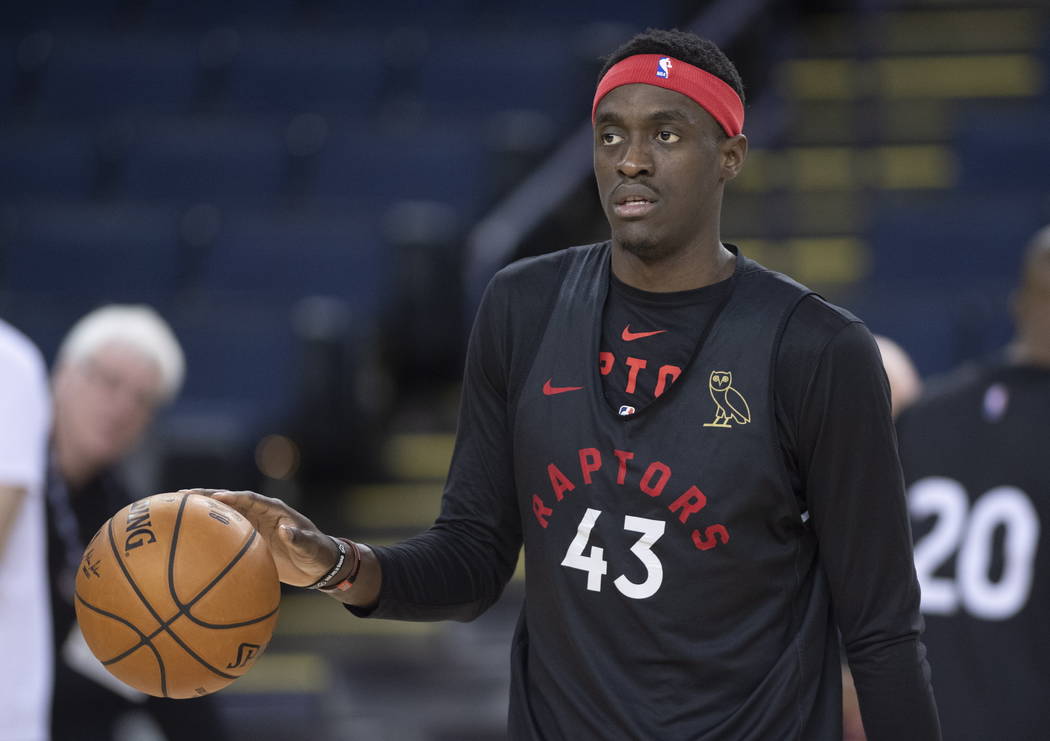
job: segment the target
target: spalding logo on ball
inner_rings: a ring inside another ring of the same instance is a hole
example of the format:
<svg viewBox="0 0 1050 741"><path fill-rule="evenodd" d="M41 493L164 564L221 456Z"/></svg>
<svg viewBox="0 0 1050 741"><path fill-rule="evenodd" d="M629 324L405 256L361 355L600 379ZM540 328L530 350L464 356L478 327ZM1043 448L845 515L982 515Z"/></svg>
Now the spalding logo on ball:
<svg viewBox="0 0 1050 741"><path fill-rule="evenodd" d="M137 690L159 697L186 698L216 692L248 671L267 647L276 624L280 594L278 576L270 551L251 523L229 506L201 494L165 493L143 498L120 510L101 527L86 548L77 573L75 602L78 622L89 648L110 673Z"/></svg>

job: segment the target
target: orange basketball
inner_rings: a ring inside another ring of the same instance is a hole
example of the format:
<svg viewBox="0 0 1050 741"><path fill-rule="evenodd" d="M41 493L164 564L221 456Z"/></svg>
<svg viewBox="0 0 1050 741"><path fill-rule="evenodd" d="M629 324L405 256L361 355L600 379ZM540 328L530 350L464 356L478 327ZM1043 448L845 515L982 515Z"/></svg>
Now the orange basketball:
<svg viewBox="0 0 1050 741"><path fill-rule="evenodd" d="M99 529L86 548L76 578L76 609L79 625L90 650L112 674L135 689L158 697L189 698L217 691L247 672L266 648L276 625L280 591L276 568L266 543L244 517L225 504L198 494L164 493L142 498L119 511Z"/></svg>

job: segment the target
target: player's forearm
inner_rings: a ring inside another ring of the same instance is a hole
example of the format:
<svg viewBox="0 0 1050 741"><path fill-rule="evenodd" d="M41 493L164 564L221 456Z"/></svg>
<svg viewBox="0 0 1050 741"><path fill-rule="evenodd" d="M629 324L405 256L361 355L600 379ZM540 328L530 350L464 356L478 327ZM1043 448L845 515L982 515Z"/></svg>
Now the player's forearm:
<svg viewBox="0 0 1050 741"><path fill-rule="evenodd" d="M371 553L381 574L381 589L374 605L367 605L365 610L353 609L356 615L415 621L455 620L468 621L479 616L499 598L515 567L520 541L502 540L469 527L446 522L440 523L423 533L393 546L377 548ZM347 604L355 608L361 606L355 602Z"/></svg>

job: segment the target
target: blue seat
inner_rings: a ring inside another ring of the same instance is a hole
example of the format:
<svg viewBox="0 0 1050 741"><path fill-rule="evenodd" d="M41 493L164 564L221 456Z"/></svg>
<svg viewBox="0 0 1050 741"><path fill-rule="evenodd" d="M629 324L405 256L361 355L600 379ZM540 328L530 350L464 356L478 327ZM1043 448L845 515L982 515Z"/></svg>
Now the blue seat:
<svg viewBox="0 0 1050 741"><path fill-rule="evenodd" d="M583 85L593 87L592 70L583 68L573 55L571 40L566 34L502 31L465 34L461 29L435 34L432 48L421 70L421 94L428 107L442 114L452 113L467 114L491 113L503 109L535 108L542 110L566 111L574 121L589 113L589 101L577 95Z"/></svg>
<svg viewBox="0 0 1050 741"><path fill-rule="evenodd" d="M346 197L381 210L402 199L421 199L442 201L454 206L462 213L471 213L483 202L489 182L488 157L483 129L472 116L460 118L433 119L406 129L385 128L378 124L339 123L333 126L330 138L318 161L315 194L322 197Z"/></svg>
<svg viewBox="0 0 1050 741"><path fill-rule="evenodd" d="M126 204L100 205L77 203L70 205L25 206L17 210L14 229L7 240L5 259L5 286L8 290L45 296L92 297L99 301L159 301L167 299L178 290L181 268L177 235L177 213L171 208Z"/></svg>
<svg viewBox="0 0 1050 741"><path fill-rule="evenodd" d="M95 172L95 152L90 128L72 125L29 125L8 128L0 138L0 198L17 200L29 197L82 198L89 194Z"/></svg>
<svg viewBox="0 0 1050 741"><path fill-rule="evenodd" d="M335 215L277 214L247 212L229 214L224 220L220 234L207 258L202 275L202 287L206 291L229 298L239 296L249 301L262 298L276 306L289 306L300 298L315 295L327 295L347 299L352 310L364 317L372 318L383 305L384 296L388 295L389 272L388 257L379 240L373 215L366 212Z"/></svg>
<svg viewBox="0 0 1050 741"><path fill-rule="evenodd" d="M284 174L285 152L282 127L279 122L201 118L173 119L140 124L128 157L124 184L127 194L137 198L172 199L181 201L214 200L225 202L273 199L279 194Z"/></svg>
<svg viewBox="0 0 1050 741"><path fill-rule="evenodd" d="M184 113L190 109L196 85L198 46L196 35L184 36L137 34L127 35L98 33L94 34L58 34L53 52L47 64L39 105L41 114L50 118L98 118L130 113Z"/></svg>
<svg viewBox="0 0 1050 741"><path fill-rule="evenodd" d="M79 0L49 0L45 2L22 2L6 3L4 9L4 31L12 30L29 31L74 21L79 25L86 23L109 24L116 19L122 6L126 4L125 0L94 0L90 3Z"/></svg>
<svg viewBox="0 0 1050 741"><path fill-rule="evenodd" d="M182 343L187 363L186 383L179 403L185 405L208 405L228 411L251 423L280 416L287 408L295 393L293 381L297 362L297 348L290 317L286 309L259 302L228 301L219 295L198 311L174 313L170 318L173 328Z"/></svg>
<svg viewBox="0 0 1050 741"><path fill-rule="evenodd" d="M952 366L956 360L952 333L954 322L952 307L939 300L940 296L935 290L921 291L884 285L862 300L848 304L847 308L857 314L868 326L872 332L885 335L901 345L906 350L921 373L937 372Z"/></svg>
<svg viewBox="0 0 1050 741"><path fill-rule="evenodd" d="M998 103L993 107L977 106L962 115L956 128L955 139L961 167L960 187L971 189L1047 190L1047 173L1050 169L1050 105L1039 105L1008 106Z"/></svg>
<svg viewBox="0 0 1050 741"><path fill-rule="evenodd" d="M74 323L88 312L97 307L100 303L94 296L60 296L50 295L45 298L36 293L20 293L4 290L0 295L0 316L32 339L49 364L53 361L60 343Z"/></svg>
<svg viewBox="0 0 1050 741"><path fill-rule="evenodd" d="M1022 249L1032 235L1045 221L1044 198L1039 192L1008 193L985 191L979 192L910 195L906 201L883 198L873 211L870 241L873 264L869 281L876 283L925 284L982 276L983 280L1015 276Z"/></svg>
<svg viewBox="0 0 1050 741"><path fill-rule="evenodd" d="M446 30L462 35L471 30L496 35L508 29L522 30L537 35L549 35L553 29L563 30L569 25L579 26L591 22L627 24L639 30L648 26L661 26L681 20L676 4L667 2L638 3L627 0L584 0L570 3L563 0L539 0L535 2L500 3L487 0L399 0L396 6L397 24L404 25L406 20L429 29ZM319 19L337 26L358 25L369 27L390 27L393 7L379 3L350 3L328 0L321 2L313 1Z"/></svg>
<svg viewBox="0 0 1050 741"><path fill-rule="evenodd" d="M991 353L1004 346L1013 333L1008 308L1012 281L1004 279L976 284L971 280L957 280L944 284L932 280L924 285L903 286L881 285L847 307L865 321L873 332L883 334L900 343L908 352L922 375L938 374L948 371L962 363Z"/></svg>
<svg viewBox="0 0 1050 741"><path fill-rule="evenodd" d="M479 12L488 4L483 0L442 0L438 3L431 0L399 0L395 5L379 2L345 2L341 0L308 0L307 4L311 9L311 13L314 21L328 28L361 28L388 29L399 26L416 25L429 28L445 26L461 28L475 20Z"/></svg>
<svg viewBox="0 0 1050 741"><path fill-rule="evenodd" d="M636 30L654 26L674 25L674 21L679 20L675 3L640 3L627 0L576 0L570 3L563 0L532 0L526 3L479 3L478 15L480 21L494 23L503 28L544 28L553 25L562 28L569 24L579 25L596 22L625 24Z"/></svg>
<svg viewBox="0 0 1050 741"><path fill-rule="evenodd" d="M384 81L384 64L382 39L362 34L312 35L245 33L231 71L231 92L235 109L245 111L289 111L294 112L373 111Z"/></svg>
<svg viewBox="0 0 1050 741"><path fill-rule="evenodd" d="M0 119L10 120L10 112L14 110L14 92L18 76L17 57L18 37L11 35L0 37Z"/></svg>

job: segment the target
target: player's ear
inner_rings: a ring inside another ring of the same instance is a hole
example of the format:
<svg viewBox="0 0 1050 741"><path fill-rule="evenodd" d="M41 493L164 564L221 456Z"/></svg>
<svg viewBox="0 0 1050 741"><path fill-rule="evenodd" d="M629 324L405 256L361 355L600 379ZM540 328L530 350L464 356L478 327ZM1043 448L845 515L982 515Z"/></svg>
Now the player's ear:
<svg viewBox="0 0 1050 741"><path fill-rule="evenodd" d="M734 179L740 172L745 162L748 150L748 142L746 136L742 134L726 138L720 145L722 180L727 181Z"/></svg>

